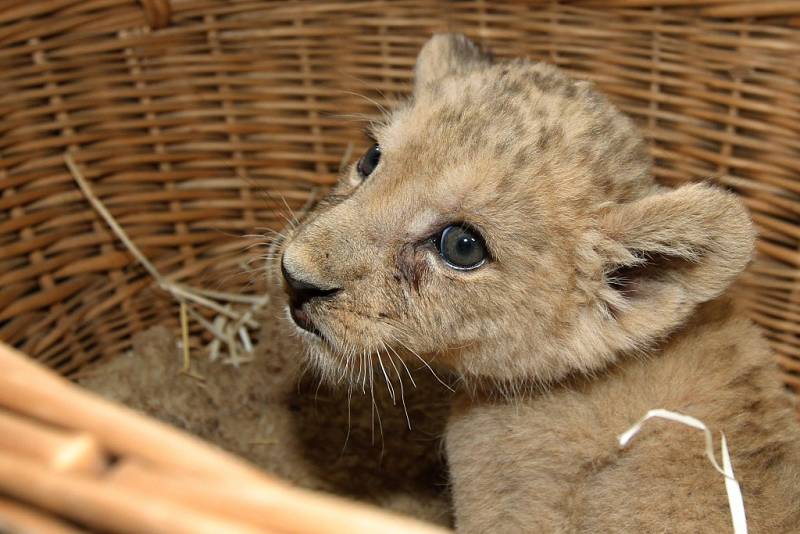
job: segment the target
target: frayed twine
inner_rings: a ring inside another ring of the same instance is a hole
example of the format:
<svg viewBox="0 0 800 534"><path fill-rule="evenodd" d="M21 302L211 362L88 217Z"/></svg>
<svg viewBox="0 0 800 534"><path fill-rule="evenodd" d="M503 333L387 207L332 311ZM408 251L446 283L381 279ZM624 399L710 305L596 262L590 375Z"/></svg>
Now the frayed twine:
<svg viewBox="0 0 800 534"><path fill-rule="evenodd" d="M744 504L740 486L734 474L725 436L721 431L721 447L722 466L719 465L715 456L712 433L703 422L693 417L663 409L652 409L618 438L620 447L624 449L634 436L639 432L646 421L652 418L661 418L677 422L703 431L705 436L705 454L715 469L725 477L725 484L732 521L734 534L744 534L748 533Z"/></svg>

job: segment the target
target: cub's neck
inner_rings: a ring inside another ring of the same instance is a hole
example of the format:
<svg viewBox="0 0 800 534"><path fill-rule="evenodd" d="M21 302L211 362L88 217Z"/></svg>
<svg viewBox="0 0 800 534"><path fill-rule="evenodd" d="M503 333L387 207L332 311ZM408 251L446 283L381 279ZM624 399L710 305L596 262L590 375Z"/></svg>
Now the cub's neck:
<svg viewBox="0 0 800 534"><path fill-rule="evenodd" d="M669 378L659 376L660 372L685 373L688 380L693 371L711 381L716 374L728 377L757 364L763 364L763 355L768 350L756 327L750 322L745 313L728 294L699 305L683 324L645 351L637 353L621 353L608 367L589 373L573 373L556 382L546 383L530 379L500 382L495 380L482 378L465 381L463 392L468 402L521 402L561 391L590 394L592 389L598 385L610 382L624 382L632 372L638 373L636 380L647 380L646 375L651 371L653 380Z"/></svg>

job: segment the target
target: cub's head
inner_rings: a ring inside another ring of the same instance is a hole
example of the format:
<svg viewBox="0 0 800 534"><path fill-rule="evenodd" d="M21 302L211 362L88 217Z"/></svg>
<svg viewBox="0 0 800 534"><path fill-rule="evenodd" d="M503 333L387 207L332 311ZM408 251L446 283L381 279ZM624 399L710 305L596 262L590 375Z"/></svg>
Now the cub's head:
<svg viewBox="0 0 800 534"><path fill-rule="evenodd" d="M683 322L695 306L720 294L750 259L754 233L745 211L733 195L701 184L666 190L654 184L646 145L630 121L585 82L574 81L550 65L525 61L495 62L462 36L436 35L424 46L416 62L414 96L373 130L375 145L344 173L331 195L288 237L282 248L281 267L286 283L291 318L306 339L317 366L331 377L357 375L380 358L391 376L400 367L398 360L435 362L467 377L503 381L552 381L568 373L599 369L623 352L645 348Z"/></svg>

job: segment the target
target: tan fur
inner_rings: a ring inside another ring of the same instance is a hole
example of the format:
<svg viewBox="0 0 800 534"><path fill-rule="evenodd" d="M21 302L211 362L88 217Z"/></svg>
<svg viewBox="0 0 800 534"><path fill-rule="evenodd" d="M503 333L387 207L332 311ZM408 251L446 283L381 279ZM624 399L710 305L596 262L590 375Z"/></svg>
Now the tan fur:
<svg viewBox="0 0 800 534"><path fill-rule="evenodd" d="M447 444L459 530L466 532L697 532L712 533L731 532L731 522L723 480L704 455L703 433L669 421L651 420L624 451L619 448L616 437L651 408L661 407L693 415L710 425L718 440L720 430L726 433L737 477L741 483L751 533L800 532L800 464L799 437L785 396L776 386L776 374L755 328L723 299L702 306L693 321L649 359L632 359L601 375L590 378L577 378L513 406L493 399L467 403L455 410L448 427Z"/></svg>
<svg viewBox="0 0 800 534"><path fill-rule="evenodd" d="M320 287L341 289L335 296L306 303L306 311L323 337L303 333L321 373L330 378L348 377L351 387L373 376L375 366L402 359L450 370L461 379L462 399L453 412L446 436L458 529L465 532L720 532L731 528L722 479L702 456L701 436L673 423L654 422L623 452L615 446L615 438L650 408L668 408L692 415L729 436L735 468L742 482L752 532L792 532L800 520L800 435L778 383L768 350L755 329L722 295L751 258L755 230L736 196L707 185L689 185L673 190L655 185L645 144L632 123L588 84L571 80L552 66L519 60L496 63L461 36L437 35L426 44L417 60L414 96L373 130L383 152L379 166L364 182L351 167L332 194L283 244L283 264L293 276ZM426 240L444 226L463 221L482 232L493 259L474 271L453 271ZM396 385L403 375L389 371L385 377Z"/></svg>

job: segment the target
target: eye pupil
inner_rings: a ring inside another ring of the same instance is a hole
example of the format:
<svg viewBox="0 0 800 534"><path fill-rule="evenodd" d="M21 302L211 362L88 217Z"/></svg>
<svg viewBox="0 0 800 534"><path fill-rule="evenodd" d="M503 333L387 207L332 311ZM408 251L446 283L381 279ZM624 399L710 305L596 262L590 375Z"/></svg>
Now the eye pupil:
<svg viewBox="0 0 800 534"><path fill-rule="evenodd" d="M357 167L357 171L362 178L368 177L375 169L380 161L381 155L381 150L380 145L376 143L371 147L367 151L358 162Z"/></svg>
<svg viewBox="0 0 800 534"><path fill-rule="evenodd" d="M468 270L476 268L483 264L487 256L486 248L478 234L471 230L462 226L453 225L446 228L442 231L439 243L439 248L440 254L447 264L457 269Z"/></svg>
<svg viewBox="0 0 800 534"><path fill-rule="evenodd" d="M463 255L469 255L473 250L476 244L475 238L471 236L462 236L457 240L456 245L456 249L458 254Z"/></svg>

